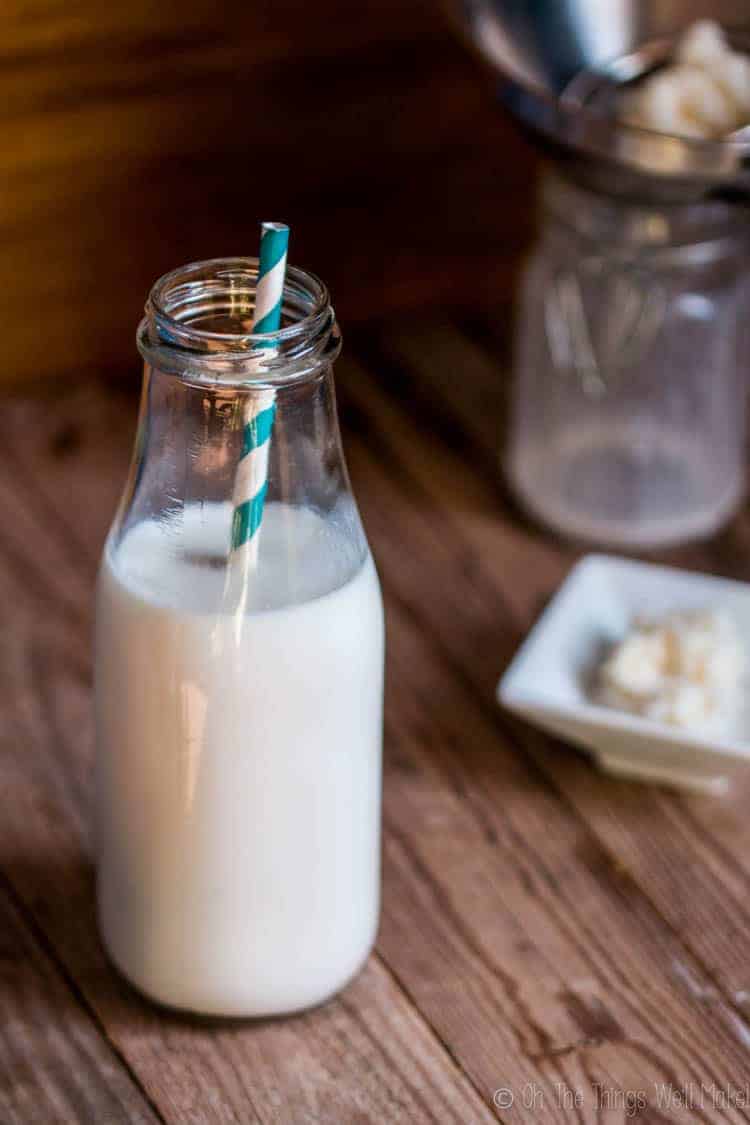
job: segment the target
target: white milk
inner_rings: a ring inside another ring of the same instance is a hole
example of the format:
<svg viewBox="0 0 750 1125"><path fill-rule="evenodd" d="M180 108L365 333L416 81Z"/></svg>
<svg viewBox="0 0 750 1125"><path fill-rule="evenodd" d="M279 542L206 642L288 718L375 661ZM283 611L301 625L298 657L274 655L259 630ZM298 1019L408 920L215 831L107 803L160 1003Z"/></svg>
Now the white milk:
<svg viewBox="0 0 750 1125"><path fill-rule="evenodd" d="M98 747L99 914L104 943L117 966L141 990L165 1004L210 1014L256 1015L286 1012L316 1004L343 986L362 964L374 941L379 907L379 838L383 669L383 621L379 585L371 558L359 564L349 537L310 512L269 503L264 514L259 573L252 604L242 617L221 610L226 571L210 561L228 543L230 507L216 504L188 509L179 523L143 521L105 553L98 590L96 676Z"/></svg>

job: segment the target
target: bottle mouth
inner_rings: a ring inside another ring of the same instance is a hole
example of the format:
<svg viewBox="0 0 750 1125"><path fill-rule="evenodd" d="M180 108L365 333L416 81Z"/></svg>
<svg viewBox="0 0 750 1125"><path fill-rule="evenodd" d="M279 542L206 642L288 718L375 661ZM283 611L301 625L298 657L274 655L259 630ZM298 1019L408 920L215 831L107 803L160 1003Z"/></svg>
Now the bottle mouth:
<svg viewBox="0 0 750 1125"><path fill-rule="evenodd" d="M287 268L282 299L282 325L275 333L252 333L252 327L258 278L258 258L219 258L188 264L161 276L152 287L137 334L137 345L147 363L159 370L203 383L276 385L310 377L331 364L340 350L340 335L326 285L313 274L292 266Z"/></svg>

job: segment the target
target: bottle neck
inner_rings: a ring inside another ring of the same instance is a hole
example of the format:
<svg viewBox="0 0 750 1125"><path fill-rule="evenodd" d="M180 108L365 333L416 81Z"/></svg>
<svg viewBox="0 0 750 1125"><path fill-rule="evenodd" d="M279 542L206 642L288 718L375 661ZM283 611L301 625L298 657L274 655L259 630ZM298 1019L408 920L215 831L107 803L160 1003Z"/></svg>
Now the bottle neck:
<svg viewBox="0 0 750 1125"><path fill-rule="evenodd" d="M158 520L176 529L182 514L212 505L238 506L238 487L249 464L248 436L264 447L262 478L266 503L309 509L325 520L353 508L340 438L331 365L340 348L340 338L326 288L312 275L290 268L284 289L282 326L278 332L261 335L251 333L258 269L253 259L227 259L190 265L165 276L152 289L137 339L145 360L143 393L134 461L119 520L119 532L144 520ZM250 424L261 414L269 423L263 442Z"/></svg>
<svg viewBox="0 0 750 1125"><path fill-rule="evenodd" d="M340 333L325 285L311 273L289 266L282 298L282 324L277 332L258 334L252 332L258 277L258 260L254 258L215 259L184 266L160 278L151 290L137 335L139 349L149 367L192 383L206 386L276 388L313 378L332 364L340 349Z"/></svg>

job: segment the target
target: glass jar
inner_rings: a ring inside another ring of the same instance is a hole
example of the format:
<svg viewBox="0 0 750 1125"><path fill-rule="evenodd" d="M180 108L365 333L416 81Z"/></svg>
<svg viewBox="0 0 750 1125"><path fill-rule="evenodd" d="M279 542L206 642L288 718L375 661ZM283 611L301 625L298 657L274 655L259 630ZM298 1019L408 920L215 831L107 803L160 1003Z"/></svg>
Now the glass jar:
<svg viewBox="0 0 750 1125"><path fill-rule="evenodd" d="M98 912L104 943L114 963L137 988L165 1005L213 1015L269 1016L316 1005L341 988L359 969L373 945L378 919L384 619L378 579L348 480L340 441L332 369L341 341L326 289L315 277L294 268L287 270L281 331L261 337L249 335L258 273L255 259L228 259L190 265L165 276L152 289L137 337L145 368L135 454L123 499L104 549L97 594L95 689L97 740ZM265 497L251 552L236 543L237 487L257 411L273 405Z"/></svg>
<svg viewBox="0 0 750 1125"><path fill-rule="evenodd" d="M524 274L517 330L515 392L505 466L512 487L530 513L562 534L626 548L653 548L710 535L728 519L743 498L745 471L745 385L743 348L748 236L746 213L729 203L715 202L673 206L640 206L585 191L550 173L544 184L541 238Z"/></svg>

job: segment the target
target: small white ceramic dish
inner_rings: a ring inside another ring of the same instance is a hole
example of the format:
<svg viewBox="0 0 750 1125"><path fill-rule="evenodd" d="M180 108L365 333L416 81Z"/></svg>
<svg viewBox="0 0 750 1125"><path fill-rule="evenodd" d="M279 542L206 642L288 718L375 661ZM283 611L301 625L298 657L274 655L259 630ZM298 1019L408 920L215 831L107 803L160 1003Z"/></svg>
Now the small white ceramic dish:
<svg viewBox="0 0 750 1125"><path fill-rule="evenodd" d="M497 687L500 704L536 725L591 752L601 768L613 774L715 794L727 792L733 775L750 763L750 680L739 712L728 729L715 733L702 729L691 732L593 703L590 692L593 676L605 649L623 637L634 615L659 617L669 612L700 608L724 610L733 618L745 646L750 670L750 585L700 574L602 555L589 555L576 565L527 638Z"/></svg>

